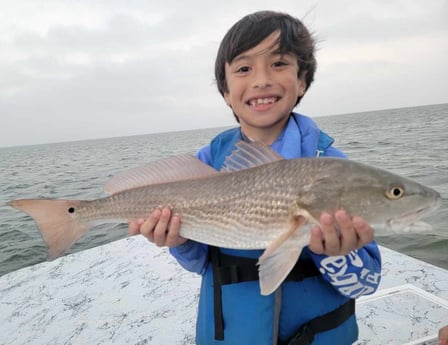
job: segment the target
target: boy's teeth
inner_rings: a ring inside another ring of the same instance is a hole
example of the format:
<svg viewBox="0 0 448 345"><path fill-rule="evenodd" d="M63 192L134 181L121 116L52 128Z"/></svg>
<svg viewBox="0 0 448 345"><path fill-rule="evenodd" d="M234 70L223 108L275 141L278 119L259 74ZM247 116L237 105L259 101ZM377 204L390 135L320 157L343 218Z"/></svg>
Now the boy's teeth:
<svg viewBox="0 0 448 345"><path fill-rule="evenodd" d="M270 98L264 98L254 99L250 101L250 104L254 106L255 105L265 104L274 103L276 100L275 96Z"/></svg>

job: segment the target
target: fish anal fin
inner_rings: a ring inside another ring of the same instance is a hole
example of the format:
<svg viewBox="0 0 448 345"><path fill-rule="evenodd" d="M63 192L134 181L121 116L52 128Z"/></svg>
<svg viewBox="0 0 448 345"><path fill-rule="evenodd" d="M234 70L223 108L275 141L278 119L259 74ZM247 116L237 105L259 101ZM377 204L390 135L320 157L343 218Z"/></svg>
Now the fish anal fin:
<svg viewBox="0 0 448 345"><path fill-rule="evenodd" d="M17 209L31 216L37 225L48 250L48 259L52 260L60 256L65 252L90 228L89 224L78 222L75 215L77 209L82 201L61 200L31 199L11 200L8 205Z"/></svg>
<svg viewBox="0 0 448 345"><path fill-rule="evenodd" d="M155 184L186 180L188 179L208 177L219 173L214 169L201 161L193 155L187 154L158 160L153 162L124 171L115 175L107 181L104 187L104 191L109 194L114 194L129 189Z"/></svg>
<svg viewBox="0 0 448 345"><path fill-rule="evenodd" d="M258 261L259 267L259 272L261 295L268 295L274 292L284 280L290 272L296 263L301 253L303 247L309 239L307 236L303 236L301 229L306 226L308 220L304 217L297 217L288 230L282 234L273 242L268 246Z"/></svg>
<svg viewBox="0 0 448 345"><path fill-rule="evenodd" d="M267 145L260 142L252 142L248 143L243 141L240 141L235 144L236 148L231 155L227 156L224 162L221 172L233 172L255 167L284 159L283 157L278 154Z"/></svg>

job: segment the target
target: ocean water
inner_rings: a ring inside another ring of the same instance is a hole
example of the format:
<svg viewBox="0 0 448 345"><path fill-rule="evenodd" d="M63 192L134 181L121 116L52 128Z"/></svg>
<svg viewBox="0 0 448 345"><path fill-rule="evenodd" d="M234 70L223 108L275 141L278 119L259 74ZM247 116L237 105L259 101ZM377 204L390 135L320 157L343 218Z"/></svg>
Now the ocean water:
<svg viewBox="0 0 448 345"><path fill-rule="evenodd" d="M162 157L196 151L224 128L214 128L187 131L41 145L0 148L0 275L46 260L46 249L33 221L28 216L2 204L12 199L25 198L50 198L91 199L103 196L102 185L115 173ZM441 193L444 202L438 212L425 220L432 225L432 229L421 233L393 234L376 238L378 242L387 247L448 269L448 104L443 104L321 117L314 118L321 128L336 139L335 146L343 150L352 159L390 170L434 188ZM127 226L106 224L97 227L77 243L70 251L75 252L100 245L126 236Z"/></svg>

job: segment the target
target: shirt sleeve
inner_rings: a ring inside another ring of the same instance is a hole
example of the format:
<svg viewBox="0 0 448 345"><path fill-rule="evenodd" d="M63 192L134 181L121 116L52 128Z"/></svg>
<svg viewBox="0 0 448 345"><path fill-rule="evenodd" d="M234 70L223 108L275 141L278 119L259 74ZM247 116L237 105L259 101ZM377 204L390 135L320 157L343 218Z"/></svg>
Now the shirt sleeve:
<svg viewBox="0 0 448 345"><path fill-rule="evenodd" d="M343 152L336 148L332 146L331 146L327 148L325 152L325 156L334 157L345 158L349 158Z"/></svg>
<svg viewBox="0 0 448 345"><path fill-rule="evenodd" d="M191 240L189 240L183 244L169 249L169 251L171 254L178 262L183 268L189 271L200 274L204 274L208 263L208 245ZM202 148L196 153L196 157L206 164L210 165L211 155L210 147L209 145Z"/></svg>
<svg viewBox="0 0 448 345"><path fill-rule="evenodd" d="M334 286L341 294L351 298L357 298L361 296L374 293L378 288L381 278L381 255L377 243L373 241L362 248L351 252L345 256L330 256L314 254L310 251L311 256L314 262L320 271L324 279Z"/></svg>
<svg viewBox="0 0 448 345"><path fill-rule="evenodd" d="M200 274L204 274L208 263L207 256L208 258L208 245L197 242L195 241L190 240L180 245L175 247L169 248L169 251L182 267L188 271Z"/></svg>
<svg viewBox="0 0 448 345"><path fill-rule="evenodd" d="M195 155L196 155L196 157L204 163L210 165L211 167L211 149L210 145L207 145L198 150Z"/></svg>

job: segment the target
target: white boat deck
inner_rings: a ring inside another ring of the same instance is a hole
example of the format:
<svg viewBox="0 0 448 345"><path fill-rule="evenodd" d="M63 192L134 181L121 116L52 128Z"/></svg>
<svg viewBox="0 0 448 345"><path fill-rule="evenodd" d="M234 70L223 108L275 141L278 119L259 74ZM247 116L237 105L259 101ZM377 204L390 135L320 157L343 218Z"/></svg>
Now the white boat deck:
<svg viewBox="0 0 448 345"><path fill-rule="evenodd" d="M167 252L151 245L140 236L126 239L23 269L0 277L0 344L140 344L194 344L194 335L197 301L200 281L199 277L182 269ZM357 306L360 334L358 345L400 345L435 344L438 329L448 323L448 271L382 247L383 263L383 275L380 289L376 294L358 299Z"/></svg>
<svg viewBox="0 0 448 345"><path fill-rule="evenodd" d="M360 333L357 345L385 345L397 345L438 344L437 337L438 329L448 324L448 271L383 247L381 247L383 261L382 280L379 290L373 295L360 298L357 302L357 315L359 323Z"/></svg>

